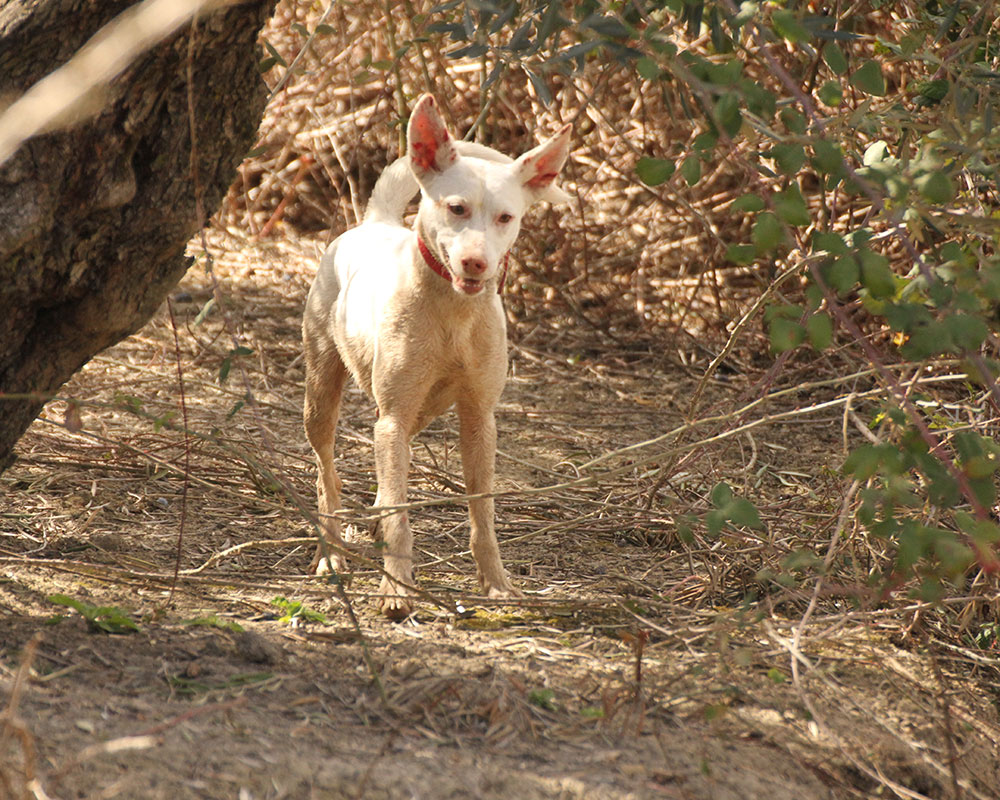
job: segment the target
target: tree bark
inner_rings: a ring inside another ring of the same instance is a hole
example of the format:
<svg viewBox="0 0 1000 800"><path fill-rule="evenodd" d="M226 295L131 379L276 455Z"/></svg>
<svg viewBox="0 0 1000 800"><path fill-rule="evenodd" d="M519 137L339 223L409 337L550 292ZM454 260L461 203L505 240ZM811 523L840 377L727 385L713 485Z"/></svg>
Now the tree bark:
<svg viewBox="0 0 1000 800"><path fill-rule="evenodd" d="M249 0L212 11L144 53L110 84L96 115L70 129L29 139L0 170L0 472L13 461L13 446L53 393L96 353L142 327L184 273L190 261L184 255L185 243L198 231L197 197L209 215L215 209L254 138L267 95L258 71L257 35L276 0ZM0 106L4 106L72 56L104 24L133 3L126 0L8 0L0 6Z"/></svg>

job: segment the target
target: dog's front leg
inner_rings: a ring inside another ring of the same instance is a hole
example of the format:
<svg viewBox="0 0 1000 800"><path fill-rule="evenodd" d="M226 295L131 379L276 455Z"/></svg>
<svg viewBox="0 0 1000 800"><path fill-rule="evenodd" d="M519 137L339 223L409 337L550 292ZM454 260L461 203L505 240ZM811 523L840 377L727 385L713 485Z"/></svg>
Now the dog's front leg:
<svg viewBox="0 0 1000 800"><path fill-rule="evenodd" d="M386 574L381 581L379 607L385 615L393 619L401 619L413 612L413 592L406 587L414 585L413 570L412 537L406 511L385 512L380 521L384 552L384 567ZM407 482L410 458L409 441L409 425L396 415L383 412L375 425L374 436L379 505L396 506L405 504L407 500Z"/></svg>
<svg viewBox="0 0 1000 800"><path fill-rule="evenodd" d="M471 404L460 404L458 409L460 422L460 438L463 471L468 495L490 493L493 489L496 445L496 425L493 409ZM479 581L484 593L489 597L501 598L521 595L512 585L503 567L494 528L494 499L490 497L469 500L470 530L470 547L476 562Z"/></svg>

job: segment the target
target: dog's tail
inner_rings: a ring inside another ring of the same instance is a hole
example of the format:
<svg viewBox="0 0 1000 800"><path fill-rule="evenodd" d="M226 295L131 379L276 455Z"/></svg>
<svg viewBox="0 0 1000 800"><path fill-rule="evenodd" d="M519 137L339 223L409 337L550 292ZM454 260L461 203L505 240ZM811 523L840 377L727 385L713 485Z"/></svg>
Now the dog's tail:
<svg viewBox="0 0 1000 800"><path fill-rule="evenodd" d="M419 186L410 168L409 158L405 156L396 160L385 169L377 180L364 215L364 222L381 222L402 226L404 214L409 203L419 191Z"/></svg>

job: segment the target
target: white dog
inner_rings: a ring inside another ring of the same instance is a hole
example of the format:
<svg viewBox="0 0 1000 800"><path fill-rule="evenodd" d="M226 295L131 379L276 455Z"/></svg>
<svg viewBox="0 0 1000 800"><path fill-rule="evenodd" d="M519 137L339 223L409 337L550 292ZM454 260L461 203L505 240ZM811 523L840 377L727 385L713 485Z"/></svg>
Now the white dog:
<svg viewBox="0 0 1000 800"><path fill-rule="evenodd" d="M344 545L334 511L340 508L341 483L333 464L335 432L347 372L377 402L378 416L374 433L379 508L406 504L410 438L454 404L458 411L465 490L472 495L489 494L493 488L496 436L494 412L508 368L505 317L499 293L508 253L518 234L523 213L537 200L564 201L568 198L554 182L569 153L570 126L515 161L487 147L455 141L445 127L432 96L423 95L414 108L408 126L408 156L393 163L379 178L362 224L339 237L328 247L307 300L303 325L306 366L305 429L318 460L318 503L326 539L333 547L332 568L344 569ZM413 612L413 562L411 534L406 511L385 511L380 521L386 573L380 585L380 609L397 620ZM517 595L502 565L494 529L494 502L490 497L470 499L471 546L481 587L489 598ZM418 189L423 192L413 231L404 226L403 213ZM318 550L312 566L321 573L328 566Z"/></svg>

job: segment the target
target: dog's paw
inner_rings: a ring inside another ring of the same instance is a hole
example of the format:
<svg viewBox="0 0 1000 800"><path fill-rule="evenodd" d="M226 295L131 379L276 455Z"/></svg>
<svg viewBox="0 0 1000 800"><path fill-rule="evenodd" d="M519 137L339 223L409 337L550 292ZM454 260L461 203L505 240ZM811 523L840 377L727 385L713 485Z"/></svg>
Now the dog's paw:
<svg viewBox="0 0 1000 800"><path fill-rule="evenodd" d="M395 621L401 621L413 613L415 606L415 598L411 591L383 575L379 590L380 598L378 602L378 609L388 618ZM412 583L412 579L406 582Z"/></svg>
<svg viewBox="0 0 1000 800"><path fill-rule="evenodd" d="M349 545L356 545L363 542L364 538L362 533L357 526L350 524L344 527L342 531L342 537L345 543Z"/></svg>
<svg viewBox="0 0 1000 800"><path fill-rule="evenodd" d="M339 575L343 575L346 570L346 559L342 554L336 553L330 553L329 561L323 557L322 551L318 548L309 568L310 572L318 576L326 575L331 573L331 567L333 572Z"/></svg>
<svg viewBox="0 0 1000 800"><path fill-rule="evenodd" d="M513 585L506 577L503 581L493 585L484 585L483 590L486 597L490 599L505 600L513 600L525 598L523 592Z"/></svg>

